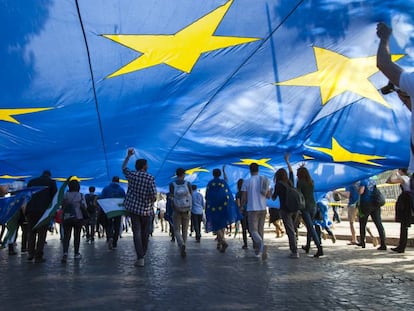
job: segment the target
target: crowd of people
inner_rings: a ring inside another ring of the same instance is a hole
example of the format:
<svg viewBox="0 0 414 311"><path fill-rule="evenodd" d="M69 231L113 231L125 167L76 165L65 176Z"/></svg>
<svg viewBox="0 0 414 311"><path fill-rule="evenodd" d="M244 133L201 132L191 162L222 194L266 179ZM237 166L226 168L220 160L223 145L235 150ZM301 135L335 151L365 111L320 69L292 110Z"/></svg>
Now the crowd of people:
<svg viewBox="0 0 414 311"><path fill-rule="evenodd" d="M237 192L234 198L224 169L213 169L213 179L206 185L205 198L201 195L196 186L185 180L185 168L176 168L176 178L169 186L169 194L158 194L154 177L148 173L148 162L144 159L136 159L134 171L128 168L128 163L135 150L130 147L122 164L122 170L128 182L127 192L119 185L119 177L115 176L110 184L102 190L100 195L95 194L95 188L91 186L87 195L81 194L79 180L68 179L68 191L64 193L61 208L57 213L62 226L63 248L62 263L66 263L72 234L74 238L74 259L82 259L79 251L82 228L85 228L87 241L93 244L96 232L100 237L102 226L105 230L108 248L116 249L122 226L122 215L114 215L109 217L99 204L100 199L121 199L131 225L136 256L135 266L144 267L155 215L160 218L162 231L168 229L164 219L168 221L172 241L176 241L180 254L184 258L188 255L186 246L189 228L194 228L196 241L201 242L201 224L205 216L205 231L214 233L217 238L217 248L222 254L227 250L226 229L236 223L241 223L244 249L248 249L248 235L252 241L254 256L267 260L267 248L264 237L264 228L268 207L267 201L279 198L280 206L271 209L270 222L275 225L277 237L287 233L291 258L299 258L298 245L298 227L300 218L307 230L306 244L301 247L308 254L312 245L316 246L315 258L323 256L324 252L321 241L321 234L325 229L335 243L335 237L330 227L331 223L327 217L328 194L319 200L315 200L313 179L304 164L296 170L296 185L288 153L285 157L287 168L278 168L273 179L273 189L268 178L259 174L259 165L255 163L250 164L250 178L237 180ZM43 186L43 189L33 194L20 211L16 221L22 230L22 252L28 252L28 261L45 262L44 251L48 225L37 225L58 191L50 171L44 171L42 175L29 181L27 187ZM351 233L349 244L365 248L368 216L371 217L379 233L380 243L378 250L387 250L385 231L381 219L381 195L373 178L353 182L343 191L334 191L332 195L339 195L348 198L348 217ZM403 103L411 110L414 93L414 73L406 72L391 60L389 42L392 30L382 22L377 25L377 34L380 39L377 55L377 66L394 86ZM392 250L403 254L407 243L407 229L412 221L412 186L406 169L401 168L386 181L402 185L402 192L397 201L397 220L401 223L400 244ZM2 244L9 245L9 255L15 255L14 243L15 236ZM411 139L411 152L410 171L414 171L414 139ZM360 225L359 241L355 232L354 223L357 217ZM1 188L0 195L4 196L8 190Z"/></svg>

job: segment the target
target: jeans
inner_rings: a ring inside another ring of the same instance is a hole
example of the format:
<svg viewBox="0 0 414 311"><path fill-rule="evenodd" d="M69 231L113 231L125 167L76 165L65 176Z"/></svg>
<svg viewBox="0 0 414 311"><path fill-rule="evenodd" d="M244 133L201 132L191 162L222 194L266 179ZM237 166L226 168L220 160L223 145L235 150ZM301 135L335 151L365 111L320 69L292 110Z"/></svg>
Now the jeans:
<svg viewBox="0 0 414 311"><path fill-rule="evenodd" d="M108 218L107 220L106 229L107 241L109 241L109 239L112 239L113 243L114 248L115 247L117 246L117 242L120 234L121 220L121 216L116 216L118 217Z"/></svg>
<svg viewBox="0 0 414 311"><path fill-rule="evenodd" d="M289 212L281 209L280 211L288 238L289 242L289 247L292 253L297 253L297 245L296 236L295 223L294 218L295 220L297 216L297 212L291 213Z"/></svg>
<svg viewBox="0 0 414 311"><path fill-rule="evenodd" d="M201 237L201 230L202 214L194 214L192 213L191 215L192 223L194 227L195 235L197 241L199 241Z"/></svg>
<svg viewBox="0 0 414 311"><path fill-rule="evenodd" d="M29 259L34 257L39 259L43 257L43 251L46 239L48 226L46 225L39 228L33 229L33 228L37 223L40 218L41 218L42 214L27 214L28 226L28 247Z"/></svg>
<svg viewBox="0 0 414 311"><path fill-rule="evenodd" d="M64 233L63 244L63 253L66 254L68 253L70 239L71 239L72 228L73 228L74 236L74 253L75 255L79 253L80 243L80 237L81 235L82 223L79 221L74 223L68 224L63 224Z"/></svg>
<svg viewBox="0 0 414 311"><path fill-rule="evenodd" d="M266 210L262 210L264 211L248 211L248 225L250 233L254 243L254 247L258 253L259 252L262 251L264 246L264 226L266 214Z"/></svg>
<svg viewBox="0 0 414 311"><path fill-rule="evenodd" d="M132 226L133 237L135 249L137 255L137 259L145 258L146 253L148 248L148 244L150 231L150 226L152 222L152 216L143 216L131 213L130 217Z"/></svg>
<svg viewBox="0 0 414 311"><path fill-rule="evenodd" d="M367 220L368 222L368 218L370 215L378 231L381 243L381 246L386 246L385 237L385 232L384 228L382 224L381 213L381 208L379 207L375 207L371 205L365 205L362 210L363 210L363 217L359 216L360 228L360 244L365 245L366 230Z"/></svg>
<svg viewBox="0 0 414 311"><path fill-rule="evenodd" d="M190 216L190 212L182 212L174 211L173 213L174 235L178 245L180 248L184 245L186 244L188 232L189 222Z"/></svg>
<svg viewBox="0 0 414 311"><path fill-rule="evenodd" d="M311 240L312 238L314 242L318 249L320 249L321 245L320 240L314 226L313 221L313 220L315 213L311 213L313 214L312 216L310 211L302 211L302 219L304 220L307 230L307 239L306 248L309 249L310 247Z"/></svg>

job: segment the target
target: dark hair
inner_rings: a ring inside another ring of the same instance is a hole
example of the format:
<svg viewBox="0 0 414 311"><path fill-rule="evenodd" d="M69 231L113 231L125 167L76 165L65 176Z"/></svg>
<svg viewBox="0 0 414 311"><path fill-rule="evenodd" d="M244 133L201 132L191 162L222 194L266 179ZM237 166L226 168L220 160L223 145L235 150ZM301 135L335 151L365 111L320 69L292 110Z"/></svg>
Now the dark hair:
<svg viewBox="0 0 414 311"><path fill-rule="evenodd" d="M51 177L51 172L48 170L44 170L42 174L42 176L44 176Z"/></svg>
<svg viewBox="0 0 414 311"><path fill-rule="evenodd" d="M291 185L291 183L288 177L288 175L285 169L283 168L279 168L281 169L277 170L274 176L274 180L276 184L277 182L281 181L287 183L290 185Z"/></svg>
<svg viewBox="0 0 414 311"><path fill-rule="evenodd" d="M119 182L119 177L118 176L114 176L112 179L112 182Z"/></svg>
<svg viewBox="0 0 414 311"><path fill-rule="evenodd" d="M135 166L136 170L142 170L145 166L147 164L147 160L145 159L139 159L137 160L136 161Z"/></svg>
<svg viewBox="0 0 414 311"><path fill-rule="evenodd" d="M307 182L308 184L313 185L313 181L309 173L309 172L306 167L302 166L298 168L297 173L298 180L303 180Z"/></svg>
<svg viewBox="0 0 414 311"><path fill-rule="evenodd" d="M176 176L179 177L184 176L185 174L185 169L183 168L177 168L176 171Z"/></svg>
<svg viewBox="0 0 414 311"><path fill-rule="evenodd" d="M237 182L237 185L238 191L242 191L241 190L244 180L243 179L239 179Z"/></svg>
<svg viewBox="0 0 414 311"><path fill-rule="evenodd" d="M397 170L399 170L405 174L406 175L408 175L408 169L406 168L400 168Z"/></svg>
<svg viewBox="0 0 414 311"><path fill-rule="evenodd" d="M214 177L218 177L217 178L221 176L221 170L217 168L215 169L213 169L213 173L212 173Z"/></svg>
<svg viewBox="0 0 414 311"><path fill-rule="evenodd" d="M95 192L96 188L94 186L90 186L89 189L90 192Z"/></svg>
<svg viewBox="0 0 414 311"><path fill-rule="evenodd" d="M249 166L250 172L253 173L257 172L259 171L259 167L257 163L251 163Z"/></svg>
<svg viewBox="0 0 414 311"><path fill-rule="evenodd" d="M80 189L80 185L79 181L78 181L74 179L71 180L70 180L68 184L69 190L69 192L79 192Z"/></svg>

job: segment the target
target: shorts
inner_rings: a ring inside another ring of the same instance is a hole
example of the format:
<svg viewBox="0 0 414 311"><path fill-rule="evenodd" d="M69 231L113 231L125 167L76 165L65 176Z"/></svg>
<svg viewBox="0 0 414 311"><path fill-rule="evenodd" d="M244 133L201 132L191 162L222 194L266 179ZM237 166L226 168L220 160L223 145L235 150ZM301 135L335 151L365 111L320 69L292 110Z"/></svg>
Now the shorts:
<svg viewBox="0 0 414 311"><path fill-rule="evenodd" d="M348 206L348 221L350 222L354 222L356 218L358 211L358 207L357 209L356 204L353 204Z"/></svg>

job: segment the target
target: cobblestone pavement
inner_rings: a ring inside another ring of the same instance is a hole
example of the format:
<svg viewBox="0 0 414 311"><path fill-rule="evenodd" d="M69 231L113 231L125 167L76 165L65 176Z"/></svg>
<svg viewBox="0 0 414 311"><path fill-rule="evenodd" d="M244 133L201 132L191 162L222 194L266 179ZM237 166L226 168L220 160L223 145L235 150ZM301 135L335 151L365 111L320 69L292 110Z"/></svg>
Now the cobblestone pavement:
<svg viewBox="0 0 414 311"><path fill-rule="evenodd" d="M226 310L414 310L414 249L410 248L403 254L394 253L390 250L380 251L368 244L366 249L346 245L347 240L338 240L334 245L331 240L323 240L325 256L318 259L308 256L302 250L299 259L289 259L287 236L276 239L274 233L265 233L269 256L266 262L254 257L250 244L248 250L242 250L242 241L238 238L228 237L229 246L225 254L217 252L213 235L204 234L200 244L190 237L187 243L187 258L181 258L177 245L171 242L167 234L157 231L152 238L144 267L138 268L133 266L135 258L131 234L127 234L119 241L117 250L108 250L104 239L99 239L91 245L81 241L82 259L75 261L71 255L66 265L61 264L61 243L56 235L49 235L45 251L46 262L41 264L28 263L24 254L9 257L6 250L0 250L0 276L2 283L0 302L1 310ZM299 245L305 243L305 237L300 236Z"/></svg>

